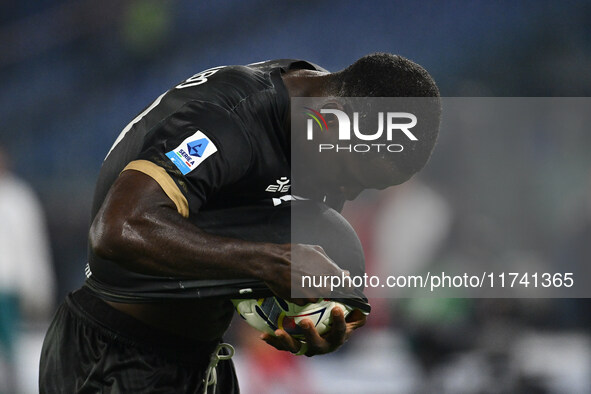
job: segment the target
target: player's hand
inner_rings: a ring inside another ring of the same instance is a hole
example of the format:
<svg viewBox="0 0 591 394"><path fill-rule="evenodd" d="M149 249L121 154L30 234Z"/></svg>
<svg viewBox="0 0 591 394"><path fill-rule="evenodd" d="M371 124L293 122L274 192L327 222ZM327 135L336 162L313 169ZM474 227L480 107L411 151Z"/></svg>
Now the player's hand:
<svg viewBox="0 0 591 394"><path fill-rule="evenodd" d="M348 272L343 270L331 260L322 247L317 245L295 244L283 245L283 252L281 258L283 264L275 264L275 271L268 280L264 281L267 285L276 296L301 306L310 303L317 302L318 298L328 298L331 294L330 281L325 282L326 286L305 288L301 286L303 276L318 277L327 277L348 275ZM292 298L292 284L297 292L299 298Z"/></svg>
<svg viewBox="0 0 591 394"><path fill-rule="evenodd" d="M355 330L363 326L366 322L366 315L359 310L355 309L345 319L344 314L341 308L335 307L332 311L332 326L329 332L323 335L319 335L311 320L305 318L299 325L303 329L305 338L305 344L299 340L291 336L285 331L280 329L275 331L275 336L266 333L261 335L262 340L279 350L289 351L293 353L298 353L304 345L307 349L304 354L309 357L316 355L329 353L334 351L344 344L349 338Z"/></svg>

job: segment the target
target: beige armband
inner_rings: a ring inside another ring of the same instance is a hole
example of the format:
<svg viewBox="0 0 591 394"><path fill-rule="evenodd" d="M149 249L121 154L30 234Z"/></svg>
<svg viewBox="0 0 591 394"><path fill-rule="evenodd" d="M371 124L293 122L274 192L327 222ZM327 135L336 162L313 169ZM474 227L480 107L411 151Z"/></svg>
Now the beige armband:
<svg viewBox="0 0 591 394"><path fill-rule="evenodd" d="M179 188L167 172L161 167L147 160L137 160L131 162L124 168L122 172L128 170L135 170L143 173L154 179L161 187L168 197L172 200L176 207L179 214L186 218L189 216L188 202L185 196L181 192Z"/></svg>

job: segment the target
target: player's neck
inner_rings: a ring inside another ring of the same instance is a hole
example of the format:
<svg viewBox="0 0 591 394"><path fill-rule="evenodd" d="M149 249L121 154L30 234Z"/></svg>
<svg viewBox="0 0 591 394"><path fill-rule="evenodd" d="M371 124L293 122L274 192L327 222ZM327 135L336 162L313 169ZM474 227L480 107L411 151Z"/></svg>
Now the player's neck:
<svg viewBox="0 0 591 394"><path fill-rule="evenodd" d="M282 78L290 97L321 97L325 95L326 77L327 74L318 71L308 70L295 70L282 75Z"/></svg>

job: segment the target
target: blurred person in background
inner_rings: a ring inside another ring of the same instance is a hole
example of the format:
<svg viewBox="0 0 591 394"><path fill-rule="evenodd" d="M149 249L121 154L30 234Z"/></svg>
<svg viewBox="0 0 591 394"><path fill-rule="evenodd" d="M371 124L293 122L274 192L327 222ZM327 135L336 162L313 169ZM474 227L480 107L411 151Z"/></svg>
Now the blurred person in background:
<svg viewBox="0 0 591 394"><path fill-rule="evenodd" d="M4 393L23 392L23 382L18 382L19 374L16 367L19 343L24 324L28 323L34 325L46 321L49 317L53 304L55 283L52 269L44 216L40 203L30 186L10 172L8 156L0 146L0 367L0 392ZM32 371L29 375L36 375L36 371Z"/></svg>

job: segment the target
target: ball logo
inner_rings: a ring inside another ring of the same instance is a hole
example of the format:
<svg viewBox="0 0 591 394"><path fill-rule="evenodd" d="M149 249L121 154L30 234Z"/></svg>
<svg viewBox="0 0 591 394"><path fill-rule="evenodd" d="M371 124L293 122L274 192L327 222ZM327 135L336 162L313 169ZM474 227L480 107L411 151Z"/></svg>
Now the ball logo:
<svg viewBox="0 0 591 394"><path fill-rule="evenodd" d="M361 141L371 141L384 140L384 132L386 141L392 141L394 137L395 133L402 133L411 141L418 141L418 138L409 130L417 125L417 118L414 114L407 112L377 112L377 131L360 130L359 112L353 112L353 119L352 123L348 114L343 111L336 109L321 109L319 112L305 106L306 112L304 113L310 117L307 121L306 139L310 141L314 140L314 130L319 128L321 132L328 129L328 125L322 114L330 114L334 115L338 124L338 141L350 141L354 138ZM363 144L354 144L344 145L321 143L318 151L329 150L356 152L367 152L371 150L379 151L386 150L389 152L400 152L405 148L400 144L387 144L383 143Z"/></svg>

